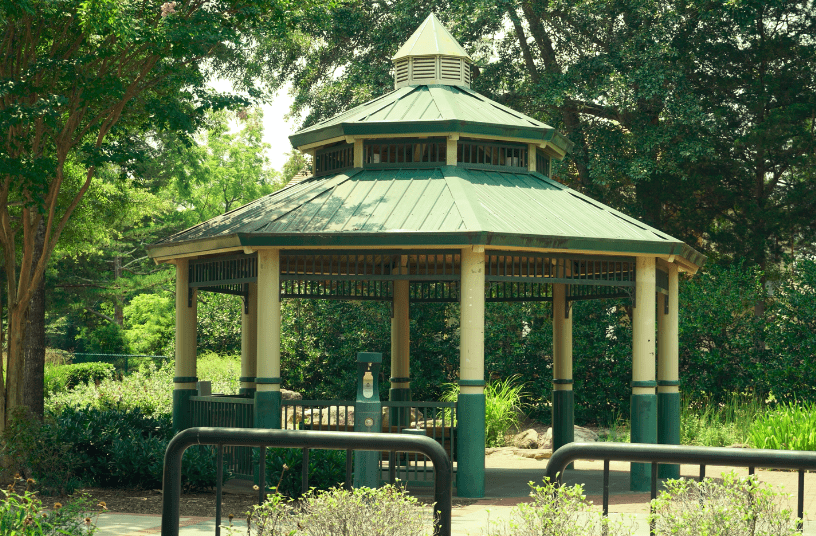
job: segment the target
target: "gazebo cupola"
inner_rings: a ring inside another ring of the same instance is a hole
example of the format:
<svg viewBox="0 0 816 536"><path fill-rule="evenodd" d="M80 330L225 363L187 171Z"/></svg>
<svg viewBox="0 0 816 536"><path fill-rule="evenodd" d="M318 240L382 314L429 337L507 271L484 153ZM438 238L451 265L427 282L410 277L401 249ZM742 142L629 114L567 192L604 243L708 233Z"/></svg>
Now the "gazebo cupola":
<svg viewBox="0 0 816 536"><path fill-rule="evenodd" d="M381 300L392 304L390 400L402 405L411 400L410 303L451 302L460 304L459 392L456 449L458 495L479 498L485 493L485 399L484 304L493 301L536 301L553 303L552 400L554 449L573 440L572 301L627 297L632 302L632 442L679 444L678 273L694 273L706 258L677 239L552 180L550 161L564 157L572 143L552 127L470 89L471 59L432 13L394 56L395 90L290 135L291 145L313 156L313 175L237 209L169 237L148 248L154 260L176 264L177 316L174 427L189 426L196 379L196 292L225 292L243 296L246 305L242 319L242 390L251 397L254 427L281 427L281 298ZM632 464L631 489L648 491L651 477L646 464ZM661 467L661 477L679 474L676 465Z"/></svg>
<svg viewBox="0 0 816 536"><path fill-rule="evenodd" d="M432 13L393 57L395 90L405 86L418 85L448 84L470 87L472 61L470 57L437 18Z"/></svg>

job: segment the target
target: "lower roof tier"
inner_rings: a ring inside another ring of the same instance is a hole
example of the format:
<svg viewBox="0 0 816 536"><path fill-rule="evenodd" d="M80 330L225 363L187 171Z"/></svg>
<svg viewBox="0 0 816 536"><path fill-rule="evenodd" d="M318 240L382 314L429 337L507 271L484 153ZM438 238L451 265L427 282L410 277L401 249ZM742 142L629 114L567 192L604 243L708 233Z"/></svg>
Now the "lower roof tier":
<svg viewBox="0 0 816 536"><path fill-rule="evenodd" d="M242 248L277 247L341 248L346 247L448 247L479 245L488 247L666 256L677 258L685 268L693 271L705 262L705 257L681 241L535 172L476 169L459 165L412 169L351 169L338 174L311 178L282 189L239 208L171 236L149 247L149 254L158 260L214 253Z"/></svg>

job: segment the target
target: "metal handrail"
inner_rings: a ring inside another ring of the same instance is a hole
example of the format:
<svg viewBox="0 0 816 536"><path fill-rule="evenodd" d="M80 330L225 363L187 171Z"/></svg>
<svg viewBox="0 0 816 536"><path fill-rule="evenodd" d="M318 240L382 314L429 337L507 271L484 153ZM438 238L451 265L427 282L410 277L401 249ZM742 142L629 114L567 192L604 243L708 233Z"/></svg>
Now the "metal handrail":
<svg viewBox="0 0 816 536"><path fill-rule="evenodd" d="M262 429L210 428L189 428L176 435L169 443L165 453L163 480L162 536L178 536L180 515L179 504L181 489L181 467L182 455L187 448L194 445L218 445L217 518L220 518L221 462L221 450L224 445L234 446L299 448L348 450L421 452L431 459L435 470L434 536L451 536L452 480L452 463L439 443L428 437L377 433L297 431Z"/></svg>
<svg viewBox="0 0 816 536"><path fill-rule="evenodd" d="M577 460L604 460L603 515L608 516L609 474L609 460L617 461L651 463L651 498L656 499L657 481L657 464L694 464L700 467L699 481L704 479L706 465L714 465L734 467L749 467L749 474L753 474L756 467L798 470L798 531L802 529L804 498L804 475L806 470L816 470L816 452L761 449L738 449L719 447L698 447L655 444L631 443L569 443L556 450L548 462L544 477L560 484L564 469L571 463Z"/></svg>

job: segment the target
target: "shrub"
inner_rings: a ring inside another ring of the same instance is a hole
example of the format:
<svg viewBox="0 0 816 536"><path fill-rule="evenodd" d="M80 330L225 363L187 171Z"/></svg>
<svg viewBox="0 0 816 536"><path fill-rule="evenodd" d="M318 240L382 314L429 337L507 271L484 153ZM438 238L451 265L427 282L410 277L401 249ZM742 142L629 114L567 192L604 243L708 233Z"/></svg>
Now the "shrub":
<svg viewBox="0 0 816 536"><path fill-rule="evenodd" d="M580 484L570 487L564 485L560 486L545 480L543 486L536 486L530 481L532 502L519 504L511 510L510 520L493 523L489 522L486 533L491 536L560 536L619 535L632 534L632 529L621 522L614 523L603 517L598 513L589 511L591 505L583 494L583 488Z"/></svg>
<svg viewBox="0 0 816 536"><path fill-rule="evenodd" d="M115 374L115 369L113 365L108 363L94 362L83 363L64 365L58 365L49 367L45 375L45 391L50 394L61 392L73 389L79 385L97 384L107 379L112 379Z"/></svg>
<svg viewBox="0 0 816 536"><path fill-rule="evenodd" d="M658 534L670 534L680 536L706 535L711 536L782 536L796 534L795 522L789 509L782 509L774 499L780 494L774 492L766 485L759 484L753 476L743 480L733 473L723 474L722 484L706 478L702 483L687 479L665 481L666 488L652 503L654 513L650 517Z"/></svg>
<svg viewBox="0 0 816 536"><path fill-rule="evenodd" d="M684 396L681 406L681 444L687 445L720 447L746 443L748 441L749 431L756 420L767 411L764 403L751 393L744 394L732 394L730 398L720 403L713 402L710 398Z"/></svg>
<svg viewBox="0 0 816 536"><path fill-rule="evenodd" d="M750 429L749 436L750 443L755 447L760 448L783 450L799 450L812 451L816 450L816 403L806 403L804 404L781 404L774 410L767 413L754 421Z"/></svg>
<svg viewBox="0 0 816 536"><path fill-rule="evenodd" d="M124 334L134 353L156 355L169 355L174 347L175 327L175 306L173 297L169 294L146 294L136 295L123 310L125 327Z"/></svg>
<svg viewBox="0 0 816 536"><path fill-rule="evenodd" d="M173 363L169 362L158 368L151 362L147 364L131 375L123 377L121 381L110 379L103 380L99 385L81 385L70 391L56 393L48 397L45 402L46 410L59 415L64 408L92 408L104 410L110 409L124 411L139 409L145 416L169 415L172 409L173 371Z"/></svg>
<svg viewBox="0 0 816 536"><path fill-rule="evenodd" d="M33 418L25 408L20 407L13 409L6 427L2 434L2 452L7 456L13 470L24 476L36 479L38 488L47 494L65 495L73 493L82 483L79 473L80 469L80 457L73 449L73 445L64 441L58 428L48 423L44 424Z"/></svg>
<svg viewBox="0 0 816 536"><path fill-rule="evenodd" d="M14 418L4 433L3 439L6 450L22 473L32 475L44 493L70 494L81 485L151 488L162 487L164 454L172 433L169 414L151 418L138 411L101 410L92 408L67 408L55 416L50 414L43 424L23 416ZM214 487L216 480L216 455L214 449L207 447L192 447L185 452L182 467L182 481L186 489L200 489ZM224 470L225 481L232 475L229 471Z"/></svg>
<svg viewBox="0 0 816 536"><path fill-rule="evenodd" d="M39 536L54 535L77 536L90 535L96 532L95 522L100 512L94 512L89 499L85 496L72 499L63 506L57 502L52 508L45 510L39 498L28 488L21 494L12 489L2 490L5 499L0 500L0 534L27 536Z"/></svg>
<svg viewBox="0 0 816 536"><path fill-rule="evenodd" d="M293 498L298 498L309 490L302 490L302 449L268 448L266 458L266 473L267 483L270 487L274 487L277 493ZM326 490L344 483L346 475L346 452L342 450L311 450L309 458L309 485L311 489Z"/></svg>
<svg viewBox="0 0 816 536"><path fill-rule="evenodd" d="M310 491L303 499L297 508L292 502L277 494L270 495L264 504L253 508L248 514L248 535L268 536L298 533L313 536L340 534L354 535L373 534L380 536L410 536L426 534L430 524L426 509L421 506L415 498L409 496L396 486L385 486L379 489L361 488L348 491L338 488L322 491ZM236 534L233 527L229 527L229 534Z"/></svg>

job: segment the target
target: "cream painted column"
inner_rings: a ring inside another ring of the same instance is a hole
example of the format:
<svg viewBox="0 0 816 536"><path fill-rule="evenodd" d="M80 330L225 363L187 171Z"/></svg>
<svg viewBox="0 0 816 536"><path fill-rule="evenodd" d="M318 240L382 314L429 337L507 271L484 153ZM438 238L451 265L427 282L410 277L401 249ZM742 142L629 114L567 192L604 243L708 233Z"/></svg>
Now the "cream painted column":
<svg viewBox="0 0 816 536"><path fill-rule="evenodd" d="M538 144L528 144L528 171L532 172L536 172L537 162L537 150Z"/></svg>
<svg viewBox="0 0 816 536"><path fill-rule="evenodd" d="M633 347L631 417L631 443L657 443L657 405L655 371L655 306L656 270L654 257L637 257L636 262L636 282L633 315ZM631 491L648 491L650 487L651 468L649 463L631 463L630 487Z"/></svg>
<svg viewBox="0 0 816 536"><path fill-rule="evenodd" d="M391 332L391 370L389 400L394 401L411 401L410 378L410 309L409 280L393 280L394 290L392 307ZM389 412L389 425L409 426L409 408L392 408ZM408 255L403 255L400 259L399 274L408 275Z"/></svg>
<svg viewBox="0 0 816 536"><path fill-rule="evenodd" d="M483 245L462 248L461 257L460 334L460 393L458 398L457 491L458 496L476 498L484 496L485 465L485 453L484 336L485 282L485 257Z"/></svg>
<svg viewBox="0 0 816 536"><path fill-rule="evenodd" d="M256 281L255 283L249 283L249 294L247 298L247 303L242 314L241 362L240 393L246 395L255 393L255 381L257 362L257 328L258 296L258 285Z"/></svg>
<svg viewBox="0 0 816 536"><path fill-rule="evenodd" d="M364 161L364 146L363 144L364 140L360 138L355 138L353 141L354 146L353 151L353 167L358 168L362 168Z"/></svg>
<svg viewBox="0 0 816 536"><path fill-rule="evenodd" d="M458 146L459 134L451 134L447 136L446 149L446 164L450 166L456 166L458 161Z"/></svg>
<svg viewBox="0 0 816 536"><path fill-rule="evenodd" d="M197 314L196 291L189 288L189 259L176 259L176 338L173 403L173 429L178 432L192 426L192 414L190 406L190 398L196 394L196 344Z"/></svg>
<svg viewBox="0 0 816 536"><path fill-rule="evenodd" d="M257 368L255 400L255 428L279 429L281 425L280 356L281 308L280 299L280 249L260 249L258 253L258 292L257 335Z"/></svg>
<svg viewBox="0 0 816 536"><path fill-rule="evenodd" d="M574 398L572 368L573 364L572 347L572 312L567 301L567 292L568 286L564 284L552 284L553 307L553 390L552 394L553 452L562 446L574 441Z"/></svg>
<svg viewBox="0 0 816 536"><path fill-rule="evenodd" d="M672 262L668 267L668 294L658 294L657 314L658 346L657 388L657 427L658 443L680 445L680 413L679 370L679 337L678 266ZM663 478L679 478L679 465L660 465L658 477Z"/></svg>

